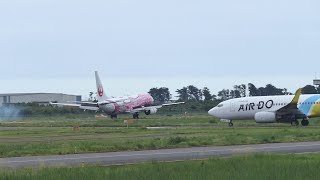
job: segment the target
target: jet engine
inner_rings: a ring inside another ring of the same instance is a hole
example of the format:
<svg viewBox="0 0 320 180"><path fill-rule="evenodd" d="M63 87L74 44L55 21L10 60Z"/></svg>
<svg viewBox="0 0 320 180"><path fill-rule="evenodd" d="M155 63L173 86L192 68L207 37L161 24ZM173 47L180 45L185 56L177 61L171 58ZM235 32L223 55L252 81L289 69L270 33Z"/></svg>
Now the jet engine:
<svg viewBox="0 0 320 180"><path fill-rule="evenodd" d="M275 117L277 117L276 113L272 112L258 112L260 113L256 113L255 116L255 121L258 123L273 123L277 122L277 118Z"/></svg>
<svg viewBox="0 0 320 180"><path fill-rule="evenodd" d="M157 108L152 108L150 109L145 111L146 116L147 115L156 114L157 112Z"/></svg>
<svg viewBox="0 0 320 180"><path fill-rule="evenodd" d="M106 104L99 107L105 112L105 113L110 114L114 112L116 108L116 106L115 105L111 103L112 104Z"/></svg>

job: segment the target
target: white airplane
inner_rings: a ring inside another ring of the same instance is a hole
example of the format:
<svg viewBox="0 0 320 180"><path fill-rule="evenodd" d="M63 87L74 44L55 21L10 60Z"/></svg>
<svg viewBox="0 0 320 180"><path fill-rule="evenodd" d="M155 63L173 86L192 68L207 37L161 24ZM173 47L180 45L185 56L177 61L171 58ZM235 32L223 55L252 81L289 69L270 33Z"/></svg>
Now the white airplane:
<svg viewBox="0 0 320 180"><path fill-rule="evenodd" d="M165 106L169 106L173 105L184 104L184 102L165 104L153 106L154 101L153 97L149 94L145 94L123 97L115 98L109 97L105 94L98 72L95 72L97 91L97 98L98 102L76 102L71 104L69 103L49 103L53 105L64 106L78 107L83 110L100 111L105 113L111 116L111 118L117 118L117 114L132 113L134 119L139 119L139 112L143 112L147 115L155 114L161 108Z"/></svg>
<svg viewBox="0 0 320 180"><path fill-rule="evenodd" d="M271 96L249 97L233 99L225 101L221 103L209 111L209 115L219 118L223 121L228 121L231 128L233 125L233 120L247 120L254 119L258 123L291 123L294 127L299 125L298 119L302 119L301 123L303 127L309 125L309 118L320 117L320 94L306 95L301 95L302 89L299 89L295 95Z"/></svg>

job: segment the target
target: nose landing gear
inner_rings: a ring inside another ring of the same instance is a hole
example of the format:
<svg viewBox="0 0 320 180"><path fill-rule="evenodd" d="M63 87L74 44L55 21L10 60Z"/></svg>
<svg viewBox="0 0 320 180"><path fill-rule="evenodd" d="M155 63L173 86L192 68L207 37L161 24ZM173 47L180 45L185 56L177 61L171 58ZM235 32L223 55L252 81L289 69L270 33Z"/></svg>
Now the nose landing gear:
<svg viewBox="0 0 320 180"><path fill-rule="evenodd" d="M233 120L230 120L229 125L229 127L233 127L234 125L232 121Z"/></svg>

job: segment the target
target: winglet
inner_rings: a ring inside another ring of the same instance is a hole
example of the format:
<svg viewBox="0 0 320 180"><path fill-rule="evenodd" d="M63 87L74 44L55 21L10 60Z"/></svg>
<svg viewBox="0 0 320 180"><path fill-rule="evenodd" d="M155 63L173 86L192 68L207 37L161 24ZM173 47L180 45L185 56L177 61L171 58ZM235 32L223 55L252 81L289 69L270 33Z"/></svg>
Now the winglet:
<svg viewBox="0 0 320 180"><path fill-rule="evenodd" d="M300 97L302 93L302 88L299 88L296 93L295 96L290 104L298 104Z"/></svg>

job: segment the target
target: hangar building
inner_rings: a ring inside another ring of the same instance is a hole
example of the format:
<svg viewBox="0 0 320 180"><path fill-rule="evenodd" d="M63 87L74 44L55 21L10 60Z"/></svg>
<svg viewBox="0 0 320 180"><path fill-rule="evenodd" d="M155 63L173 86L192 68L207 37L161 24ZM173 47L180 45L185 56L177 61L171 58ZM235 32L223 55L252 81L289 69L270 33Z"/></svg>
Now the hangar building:
<svg viewBox="0 0 320 180"><path fill-rule="evenodd" d="M82 99L82 97L78 95L70 95L58 93L13 93L11 94L0 94L0 106L4 104L26 103L31 103L35 102L36 103L47 104L50 102L56 102L58 103L72 101L81 101Z"/></svg>

